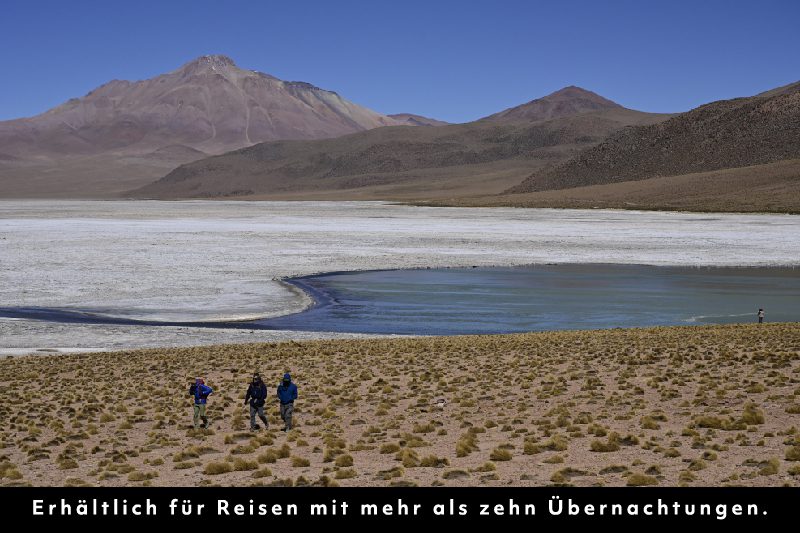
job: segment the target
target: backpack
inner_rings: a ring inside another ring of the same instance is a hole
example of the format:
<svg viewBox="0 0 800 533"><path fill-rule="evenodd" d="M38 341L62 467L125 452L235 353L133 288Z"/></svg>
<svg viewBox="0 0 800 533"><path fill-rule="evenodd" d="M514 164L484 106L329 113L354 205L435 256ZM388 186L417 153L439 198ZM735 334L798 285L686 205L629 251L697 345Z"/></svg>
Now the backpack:
<svg viewBox="0 0 800 533"><path fill-rule="evenodd" d="M192 384L189 388L189 395L195 396L197 392L197 384Z"/></svg>

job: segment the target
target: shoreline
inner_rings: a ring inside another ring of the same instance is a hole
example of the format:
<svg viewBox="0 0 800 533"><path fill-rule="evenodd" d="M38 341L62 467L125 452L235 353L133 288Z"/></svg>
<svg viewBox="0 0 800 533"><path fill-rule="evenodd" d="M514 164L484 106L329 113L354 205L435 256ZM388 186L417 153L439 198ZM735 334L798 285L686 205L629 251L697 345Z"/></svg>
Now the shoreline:
<svg viewBox="0 0 800 533"><path fill-rule="evenodd" d="M490 195L470 204L471 197L457 198L451 201L432 200L400 200L388 198L384 199L354 199L333 200L324 198L306 198L284 197L265 198L261 196L249 197L236 196L203 198L174 198L168 199L121 196L76 198L68 197L18 197L2 196L0 202L46 202L53 201L76 202L158 202L166 203L173 202L183 203L197 202L220 203L224 202L245 204L261 202L312 203L334 203L351 202L414 207L469 209L496 209L500 208L526 210L583 211L603 211L693 214L774 215L800 216L800 209L758 210L712 210L662 206L658 207L636 206L627 207L619 206L581 206L567 205L537 206L515 205L509 202L492 203Z"/></svg>
<svg viewBox="0 0 800 533"><path fill-rule="evenodd" d="M78 309L72 310L66 309L42 308L42 313L51 313L56 316L50 320L24 316L0 317L0 319L23 320L36 320L48 323L119 325L151 327L186 327L203 328L273 330L258 323L270 319L298 315L317 307L331 305L334 300L331 296L308 284L306 280L355 274L447 270L525 269L548 266L623 267L643 267L661 269L672 269L681 268L693 270L719 269L738 270L771 269L781 269L800 270L800 259L798 263L755 265L717 265L713 264L689 265L634 263L543 262L525 264L495 264L433 267L425 266L402 268L371 268L329 271L317 273L280 277L271 279L301 299L304 305L299 310L283 310L262 314L256 314L246 317L236 317L221 319L189 321L170 321L130 319L114 315L107 315L100 313L92 313ZM86 316L85 321L77 320L79 313ZM548 331L574 331L569 329L545 330ZM75 322L68 319L70 315L76 316ZM321 329L312 333L328 333ZM535 333L541 330L530 330ZM252 328L247 325L257 326Z"/></svg>
<svg viewBox="0 0 800 533"><path fill-rule="evenodd" d="M287 284L286 278L339 272L484 266L509 267L540 264L601 263L663 265L794 266L800 257L795 235L800 229L799 218L774 215L707 215L600 210L418 208L375 202L210 202L126 201L52 202L38 200L29 202L0 201L0 254L4 259L0 297L6 307L75 308L136 319L193 323L292 314L313 305L308 295ZM77 332L40 323L0 321L0 337L5 348L109 348L147 346L158 340L164 346L226 342L226 331L169 329L157 335L135 326L105 330L86 327Z"/></svg>

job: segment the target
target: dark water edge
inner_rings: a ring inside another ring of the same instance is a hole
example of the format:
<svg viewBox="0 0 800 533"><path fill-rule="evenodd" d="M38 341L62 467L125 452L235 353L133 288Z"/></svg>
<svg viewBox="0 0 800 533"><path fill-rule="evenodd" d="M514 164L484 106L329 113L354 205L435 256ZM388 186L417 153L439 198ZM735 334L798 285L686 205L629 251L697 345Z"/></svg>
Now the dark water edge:
<svg viewBox="0 0 800 533"><path fill-rule="evenodd" d="M152 326L169 326L419 335L447 335L509 333L533 331L755 322L758 307L766 309L768 322L800 321L800 269L767 267L676 267L605 264L561 264L513 267L456 268L339 272L294 278L286 281L308 293L315 302L309 309L293 315L249 321L223 322L167 322L104 317L100 309L0 308L0 316L57 322Z"/></svg>

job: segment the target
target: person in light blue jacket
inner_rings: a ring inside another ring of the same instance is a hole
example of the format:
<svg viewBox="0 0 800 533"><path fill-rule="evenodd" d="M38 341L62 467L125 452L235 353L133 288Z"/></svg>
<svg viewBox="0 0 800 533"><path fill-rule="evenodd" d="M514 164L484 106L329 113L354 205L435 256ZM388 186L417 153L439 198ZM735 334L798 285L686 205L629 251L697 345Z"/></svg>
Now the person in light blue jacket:
<svg viewBox="0 0 800 533"><path fill-rule="evenodd" d="M194 427L196 430L199 426L199 421L202 420L204 429L209 427L209 421L206 415L207 399L213 392L212 388L205 385L205 382L203 378L197 377L193 385L190 386L189 391L189 395L194 397Z"/></svg>
<svg viewBox="0 0 800 533"><path fill-rule="evenodd" d="M280 416L286 426L281 431L288 432L292 426L293 405L298 396L297 386L292 381L289 373L285 373L282 380L277 389L277 396L280 402Z"/></svg>

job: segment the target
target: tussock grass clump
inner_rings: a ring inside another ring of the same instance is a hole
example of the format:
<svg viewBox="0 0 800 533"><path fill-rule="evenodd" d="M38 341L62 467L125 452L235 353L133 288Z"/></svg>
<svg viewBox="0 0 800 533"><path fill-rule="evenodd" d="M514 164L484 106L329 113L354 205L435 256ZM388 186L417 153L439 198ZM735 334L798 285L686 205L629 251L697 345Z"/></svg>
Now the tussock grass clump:
<svg viewBox="0 0 800 533"><path fill-rule="evenodd" d="M233 467L230 463L224 462L211 462L206 465L203 471L206 475L218 475L227 473L233 471Z"/></svg>
<svg viewBox="0 0 800 533"><path fill-rule="evenodd" d="M257 470L259 466L257 461L242 459L244 458L235 458L232 466L233 470L238 471L244 471Z"/></svg>
<svg viewBox="0 0 800 533"><path fill-rule="evenodd" d="M787 449L785 453L785 459L788 461L800 461L800 445L796 445Z"/></svg>
<svg viewBox="0 0 800 533"><path fill-rule="evenodd" d="M396 454L396 460L400 461L405 468L411 468L419 466L419 459L418 455L415 451L411 449L405 448Z"/></svg>
<svg viewBox="0 0 800 533"><path fill-rule="evenodd" d="M780 466L780 461L776 458L771 458L760 465L759 474L763 476L768 476L778 474Z"/></svg>
<svg viewBox="0 0 800 533"><path fill-rule="evenodd" d="M706 469L708 465L707 464L703 459L695 459L690 462L688 469L691 471L698 471Z"/></svg>
<svg viewBox="0 0 800 533"><path fill-rule="evenodd" d="M283 444L276 452L279 459L285 459L290 457L291 455L291 449L289 445L287 444Z"/></svg>
<svg viewBox="0 0 800 533"><path fill-rule="evenodd" d="M58 460L57 464L58 468L62 470L75 469L79 467L79 464L74 459L70 458L63 458Z"/></svg>
<svg viewBox="0 0 800 533"><path fill-rule="evenodd" d="M263 452L257 456L258 463L276 463L279 457L277 451L269 449Z"/></svg>
<svg viewBox="0 0 800 533"><path fill-rule="evenodd" d="M757 425L764 424L765 420L763 411L762 411L753 403L749 403L745 405L741 420L746 424L751 425Z"/></svg>
<svg viewBox="0 0 800 533"><path fill-rule="evenodd" d="M632 473L627 477L626 486L650 486L657 485L658 481L655 477L640 473Z"/></svg>
<svg viewBox="0 0 800 533"><path fill-rule="evenodd" d="M436 428L435 424L431 423L424 424L415 424L413 428L413 433L420 433L425 434L435 432Z"/></svg>
<svg viewBox="0 0 800 533"><path fill-rule="evenodd" d="M310 462L308 459L296 456L291 458L291 463L292 467L306 467L310 466Z"/></svg>
<svg viewBox="0 0 800 533"><path fill-rule="evenodd" d="M252 477L258 479L266 477L272 477L273 474L271 469L267 467L263 467L253 472Z"/></svg>
<svg viewBox="0 0 800 533"><path fill-rule="evenodd" d="M596 440L591 441L590 446L590 450L594 452L604 453L617 452L620 448L619 438L616 433L612 433L606 441Z"/></svg>
<svg viewBox="0 0 800 533"><path fill-rule="evenodd" d="M526 440L523 446L523 453L527 455L533 455L547 451L566 451L568 448L568 441L563 435L555 435L548 440L542 443L538 443L528 440Z"/></svg>
<svg viewBox="0 0 800 533"><path fill-rule="evenodd" d="M429 455L422 458L419 463L419 467L428 467L441 468L445 466L449 466L450 462L447 458L440 458L434 455Z"/></svg>
<svg viewBox="0 0 800 533"><path fill-rule="evenodd" d="M378 472L377 478L383 480L389 480L402 477L405 471L402 467L398 466L387 470L382 470Z"/></svg>
<svg viewBox="0 0 800 533"><path fill-rule="evenodd" d="M493 462L489 462L484 463L484 464L473 469L474 472L492 472L496 470L496 466Z"/></svg>
<svg viewBox="0 0 800 533"><path fill-rule="evenodd" d="M340 467L352 467L354 463L353 456L346 454L337 457L335 461L335 466Z"/></svg>
<svg viewBox="0 0 800 533"><path fill-rule="evenodd" d="M656 430L660 429L661 426L655 418L651 416L643 416L640 421L642 429Z"/></svg>
<svg viewBox="0 0 800 533"><path fill-rule="evenodd" d="M351 469L345 469L337 470L334 476L336 480L337 479L348 479L356 477L357 473L355 469L349 468Z"/></svg>
<svg viewBox="0 0 800 533"><path fill-rule="evenodd" d="M138 482L150 480L158 477L158 472L150 472L144 473L146 472L133 471L128 476L128 480L134 482Z"/></svg>
<svg viewBox="0 0 800 533"><path fill-rule="evenodd" d="M510 461L513 457L510 451L499 447L494 449L491 453L489 458L493 461Z"/></svg>
<svg viewBox="0 0 800 533"><path fill-rule="evenodd" d="M456 443L456 457L466 457L471 453L479 450L477 434L471 431L469 431L462 435Z"/></svg>
<svg viewBox="0 0 800 533"><path fill-rule="evenodd" d="M400 446L398 444L394 443L388 443L381 446L379 452L382 454L390 454L398 452L400 450Z"/></svg>

